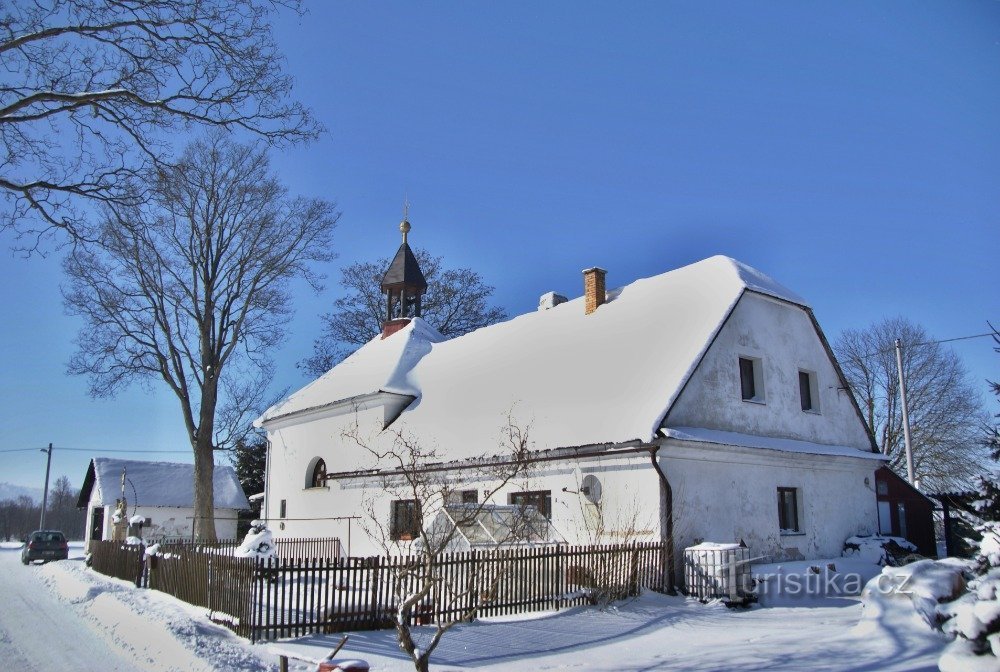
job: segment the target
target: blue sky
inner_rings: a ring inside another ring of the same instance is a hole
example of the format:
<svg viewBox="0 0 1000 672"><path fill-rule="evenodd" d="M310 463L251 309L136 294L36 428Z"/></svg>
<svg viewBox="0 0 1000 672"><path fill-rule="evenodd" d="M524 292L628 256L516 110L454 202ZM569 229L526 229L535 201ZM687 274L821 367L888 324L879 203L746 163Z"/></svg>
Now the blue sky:
<svg viewBox="0 0 1000 672"><path fill-rule="evenodd" d="M995 2L541 3L356 3L311 1L307 18L283 16L275 27L300 96L329 130L320 142L274 154L274 166L293 192L336 199L343 214L337 235L340 258L326 269L331 281L319 296L300 290L288 340L278 353L275 390L307 383L293 364L310 353L320 320L338 296L336 278L342 265L394 253L404 196L410 200L411 243L444 256L449 265L474 267L496 288L496 301L513 314L534 310L539 294L552 290L572 296L582 293L581 269L596 265L607 269L609 286L619 286L721 252L752 265L809 299L828 338L887 316L904 315L940 339L985 332L987 319L1000 324L1000 302L994 278L1000 245L1000 4ZM3 371L0 405L5 450L56 445L52 472L80 485L88 457L106 450L174 450L144 458L190 461L176 401L163 389L132 388L113 400L90 400L85 380L64 375L79 324L62 313L58 250L43 258L0 257ZM1000 361L987 338L954 344L975 381L1000 378ZM0 481L41 486L44 453L0 453Z"/></svg>

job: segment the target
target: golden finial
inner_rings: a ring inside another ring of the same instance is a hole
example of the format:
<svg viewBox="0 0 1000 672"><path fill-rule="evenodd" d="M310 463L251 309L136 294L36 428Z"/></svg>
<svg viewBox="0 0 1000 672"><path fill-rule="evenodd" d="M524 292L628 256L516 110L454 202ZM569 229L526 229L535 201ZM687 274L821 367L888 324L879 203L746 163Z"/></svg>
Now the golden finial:
<svg viewBox="0 0 1000 672"><path fill-rule="evenodd" d="M404 198L403 219L399 227L402 234L402 240L403 244L407 244L407 233L411 230L411 226L408 220L408 214L409 204L408 200Z"/></svg>

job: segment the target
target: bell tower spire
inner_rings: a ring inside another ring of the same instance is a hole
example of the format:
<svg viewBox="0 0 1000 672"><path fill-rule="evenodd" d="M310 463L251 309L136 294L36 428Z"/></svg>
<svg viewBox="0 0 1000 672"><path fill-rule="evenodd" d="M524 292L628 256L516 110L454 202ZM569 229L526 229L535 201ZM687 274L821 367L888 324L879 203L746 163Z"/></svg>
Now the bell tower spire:
<svg viewBox="0 0 1000 672"><path fill-rule="evenodd" d="M408 244L408 235L412 227L408 220L409 202L404 202L404 215L399 227L402 237L402 242L381 282L381 290L386 296L386 311L383 326L382 339L388 337L408 324L412 318L421 316L421 297L426 291L428 285L420 269L416 258Z"/></svg>

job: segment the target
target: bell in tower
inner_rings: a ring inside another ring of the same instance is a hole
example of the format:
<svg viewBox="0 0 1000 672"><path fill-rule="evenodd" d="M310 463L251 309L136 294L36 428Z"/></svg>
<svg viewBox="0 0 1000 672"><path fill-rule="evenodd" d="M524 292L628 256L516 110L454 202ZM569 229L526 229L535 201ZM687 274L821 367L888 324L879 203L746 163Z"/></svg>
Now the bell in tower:
<svg viewBox="0 0 1000 672"><path fill-rule="evenodd" d="M383 339L398 331L409 323L411 318L421 316L421 297L426 291L428 285L420 269L416 258L408 244L407 237L412 225L404 218L400 225L402 236L402 242L381 282L381 290L386 296L386 310L382 336Z"/></svg>

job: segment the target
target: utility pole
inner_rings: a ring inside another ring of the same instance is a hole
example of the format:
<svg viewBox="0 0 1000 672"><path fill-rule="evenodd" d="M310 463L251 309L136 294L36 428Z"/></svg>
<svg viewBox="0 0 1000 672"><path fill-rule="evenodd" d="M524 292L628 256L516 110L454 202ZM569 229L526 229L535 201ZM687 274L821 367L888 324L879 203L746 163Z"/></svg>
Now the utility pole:
<svg viewBox="0 0 1000 672"><path fill-rule="evenodd" d="M52 453L53 447L51 442L47 449L40 449L40 452L44 452L47 453L47 462L43 495L43 500L41 510L39 529L45 529L45 519L47 504L47 497Z"/></svg>
<svg viewBox="0 0 1000 672"><path fill-rule="evenodd" d="M906 458L908 480L910 484L915 486L909 419L906 392L902 361L902 345L900 339L895 339L895 348L901 401L902 419L904 435L905 454Z"/></svg>

